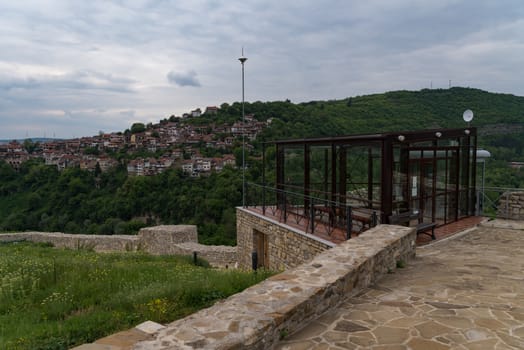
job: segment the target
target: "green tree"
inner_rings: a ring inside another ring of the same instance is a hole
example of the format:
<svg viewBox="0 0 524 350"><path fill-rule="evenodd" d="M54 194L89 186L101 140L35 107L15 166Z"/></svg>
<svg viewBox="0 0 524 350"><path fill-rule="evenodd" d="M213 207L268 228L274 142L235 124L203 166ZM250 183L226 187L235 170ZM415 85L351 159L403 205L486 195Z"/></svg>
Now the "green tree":
<svg viewBox="0 0 524 350"><path fill-rule="evenodd" d="M140 133L146 131L146 127L145 124L141 123L135 123L133 124L132 125L130 131L133 134Z"/></svg>

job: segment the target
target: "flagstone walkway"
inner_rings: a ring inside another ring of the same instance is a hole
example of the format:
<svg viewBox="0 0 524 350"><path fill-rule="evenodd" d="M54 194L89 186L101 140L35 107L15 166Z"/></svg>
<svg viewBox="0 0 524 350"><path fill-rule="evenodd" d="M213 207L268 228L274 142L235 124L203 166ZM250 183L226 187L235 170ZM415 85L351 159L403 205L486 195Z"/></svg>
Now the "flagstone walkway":
<svg viewBox="0 0 524 350"><path fill-rule="evenodd" d="M524 349L524 227L507 228L504 224L491 223L485 227L478 227L451 239L438 242L417 249L417 258L406 266L385 277L377 284L344 302L337 310L329 312L293 335L283 334L284 338L275 349L282 350L330 349L419 350L461 349L465 350L488 349Z"/></svg>

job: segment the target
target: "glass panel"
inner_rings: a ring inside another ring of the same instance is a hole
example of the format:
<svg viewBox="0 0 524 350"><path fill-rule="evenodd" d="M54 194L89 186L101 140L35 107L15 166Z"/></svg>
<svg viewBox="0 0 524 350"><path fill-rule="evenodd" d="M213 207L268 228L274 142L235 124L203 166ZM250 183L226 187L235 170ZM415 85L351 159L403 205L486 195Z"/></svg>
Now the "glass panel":
<svg viewBox="0 0 524 350"><path fill-rule="evenodd" d="M293 192L302 192L302 188L304 184L304 152L303 148L286 148L284 151L284 186L285 190Z"/></svg>
<svg viewBox="0 0 524 350"><path fill-rule="evenodd" d="M420 209L420 203L421 205L420 198L420 161L410 161L409 171L408 190L408 195L410 199L410 209L412 210L416 209Z"/></svg>
<svg viewBox="0 0 524 350"><path fill-rule="evenodd" d="M446 202L446 198L447 169L447 158L440 158L436 160L437 168L435 188L436 197L435 202L434 214L435 220L438 225L444 224L446 221L446 208L447 204ZM442 150L444 157L447 152Z"/></svg>
<svg viewBox="0 0 524 350"><path fill-rule="evenodd" d="M407 148L401 148L397 146L394 150L393 178L392 197L393 202L392 209L393 213L401 213L409 210L408 195L408 176L407 172L408 156L408 152Z"/></svg>
<svg viewBox="0 0 524 350"><path fill-rule="evenodd" d="M381 164L380 148L376 147L362 146L347 147L346 160L347 164L346 175L346 188L347 202L354 207L362 207L366 208L373 207L373 202L379 203L380 198Z"/></svg>
<svg viewBox="0 0 524 350"><path fill-rule="evenodd" d="M310 154L310 180L311 196L312 196L324 199L329 199L329 193L331 189L331 147L320 147L311 147Z"/></svg>
<svg viewBox="0 0 524 350"><path fill-rule="evenodd" d="M421 197L423 200L421 208L423 215L423 220L426 222L432 222L433 210L433 179L434 171L432 162L428 161L422 162L422 174L420 187Z"/></svg>

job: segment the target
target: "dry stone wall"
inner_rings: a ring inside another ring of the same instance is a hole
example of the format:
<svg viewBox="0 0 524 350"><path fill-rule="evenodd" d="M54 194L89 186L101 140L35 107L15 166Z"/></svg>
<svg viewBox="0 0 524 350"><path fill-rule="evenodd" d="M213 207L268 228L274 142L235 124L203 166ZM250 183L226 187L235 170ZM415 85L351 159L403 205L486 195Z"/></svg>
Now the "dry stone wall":
<svg viewBox="0 0 524 350"><path fill-rule="evenodd" d="M198 241L197 227L194 225L162 225L160 226L148 227L140 229L138 235L141 239L141 242L145 245L145 249L156 254L177 254L177 244L187 242L192 242L197 243Z"/></svg>
<svg viewBox="0 0 524 350"><path fill-rule="evenodd" d="M385 274L395 269L398 261L406 262L414 257L416 234L414 228L386 225L380 225L360 235L318 255L308 262L270 278L204 310L168 325L157 334L155 339L137 343L132 349L139 350L197 349L271 349L283 335L292 333L327 311L335 308L348 297L356 294Z"/></svg>
<svg viewBox="0 0 524 350"><path fill-rule="evenodd" d="M498 211L497 216L501 218L515 220L524 220L524 191L517 191L513 192L507 192L502 195L499 202Z"/></svg>
<svg viewBox="0 0 524 350"><path fill-rule="evenodd" d="M139 237L128 235L94 235L72 234L67 234L56 232L24 232L20 233L0 234L0 241L12 241L25 240L40 243L50 243L59 248L80 249L92 249L99 252L122 251L134 251L138 249L139 245Z"/></svg>
<svg viewBox="0 0 524 350"><path fill-rule="evenodd" d="M198 256L207 260L211 265L219 267L232 266L236 264L236 247L220 246L209 246L198 244L197 228L193 225L165 225L161 226L142 228L137 235L90 235L38 232L30 232L6 234L0 234L0 241L12 241L25 240L35 242L45 242L53 244L55 247L75 249L87 248L99 252L124 251L142 251L157 255L191 255L196 251Z"/></svg>
<svg viewBox="0 0 524 350"><path fill-rule="evenodd" d="M257 250L256 235L264 235L267 242L267 266L270 270L279 271L294 267L309 261L322 252L335 246L333 243L312 235L304 233L289 226L258 214L241 208L237 208L237 258L239 266L244 269L250 269L252 265L251 256L252 252Z"/></svg>

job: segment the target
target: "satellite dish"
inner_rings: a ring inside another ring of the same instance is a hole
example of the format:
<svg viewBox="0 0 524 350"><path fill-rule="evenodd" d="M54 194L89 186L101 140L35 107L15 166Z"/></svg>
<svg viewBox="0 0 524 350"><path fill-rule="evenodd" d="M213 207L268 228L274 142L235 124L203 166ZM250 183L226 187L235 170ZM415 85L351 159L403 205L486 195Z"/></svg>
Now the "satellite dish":
<svg viewBox="0 0 524 350"><path fill-rule="evenodd" d="M468 123L472 121L473 119L474 114L473 113L470 109L468 109L464 111L463 116L463 120Z"/></svg>

